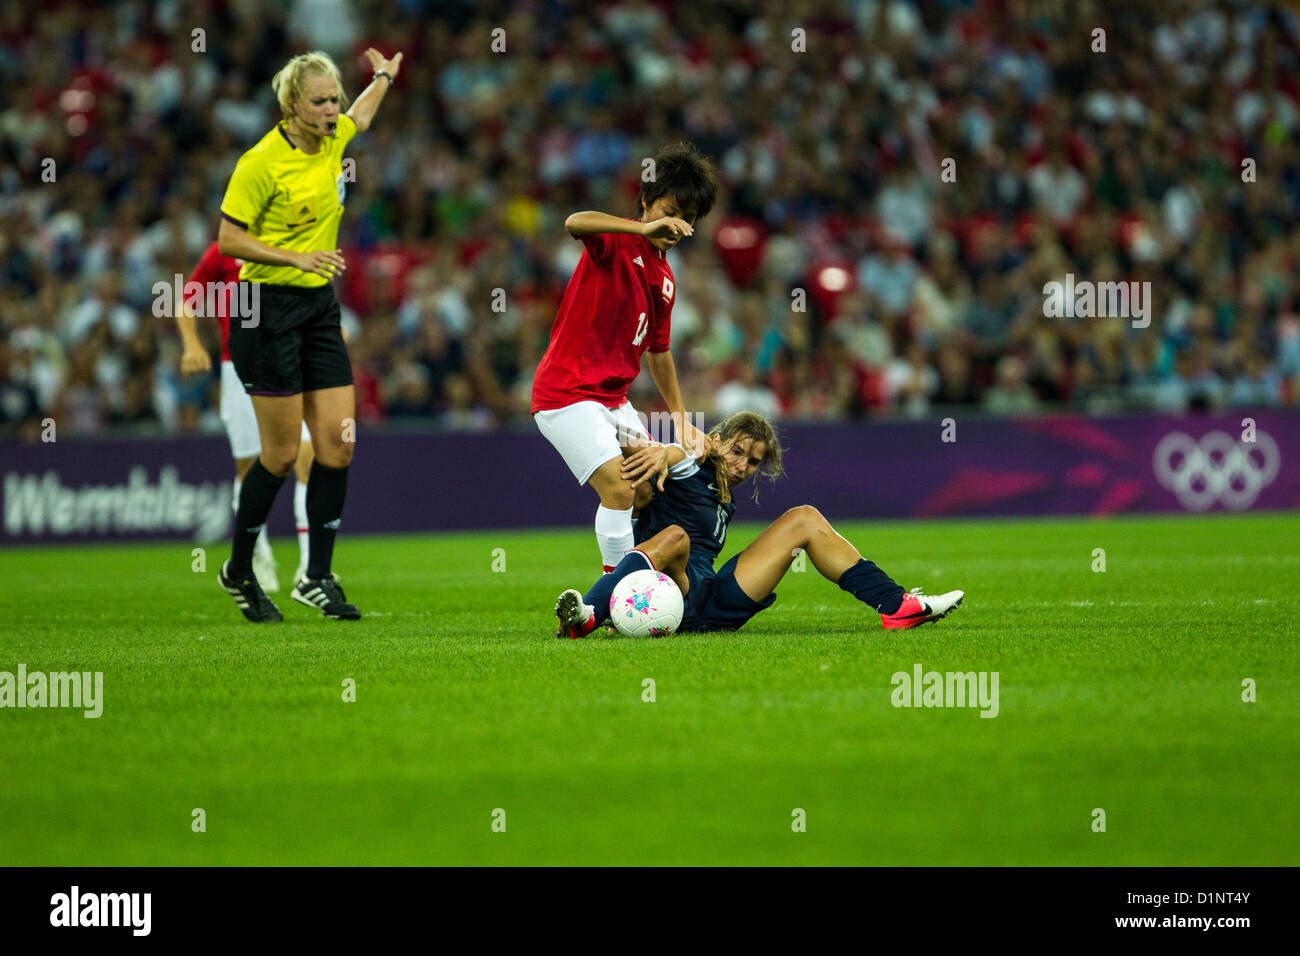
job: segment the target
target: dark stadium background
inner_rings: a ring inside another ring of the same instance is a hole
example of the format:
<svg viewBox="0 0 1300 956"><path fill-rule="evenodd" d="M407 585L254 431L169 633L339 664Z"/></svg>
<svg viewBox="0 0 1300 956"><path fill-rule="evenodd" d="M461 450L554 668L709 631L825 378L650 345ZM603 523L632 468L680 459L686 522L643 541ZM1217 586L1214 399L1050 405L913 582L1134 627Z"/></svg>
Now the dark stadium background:
<svg viewBox="0 0 1300 956"><path fill-rule="evenodd" d="M1226 431L1235 440L1248 413L1273 409L1268 428L1287 458L1300 390L1297 53L1300 25L1294 10L1255 3L1109 4L954 0L767 3L442 3L298 0L284 5L240 2L4 3L0 29L0 439L13 481L58 469L61 485L127 485L127 471L78 442L100 438L157 473L171 461L189 482L229 480L213 375L182 379L174 321L152 315L153 285L187 275L217 229L217 209L236 158L278 119L269 77L295 52L320 47L336 57L353 98L368 79L362 49L406 52L400 78L371 129L348 149L357 162L341 233L350 269L337 286L350 332L361 428L357 476L364 481L368 437L507 429L539 479L585 522L589 504L527 419L530 379L580 247L562 228L567 214L587 207L631 216L643 160L665 143L687 138L715 162L721 187L716 209L671 257L679 283L672 339L688 408L711 419L744 407L775 415L797 446L806 423L842 423L857 440L845 461L872 460L874 484L897 484L898 500L861 499L858 514L967 513L1001 500L1004 510L1181 508L1155 481L1151 445L1130 449L1127 480L1148 483L1145 494L1111 491L1071 437L1052 459L1016 430L981 432L986 449L1009 445L1026 457L1012 477L954 457L949 468L974 495L935 512L939 484L915 494L899 450L939 447L940 421L1039 416L1189 416L1149 433ZM1046 318L1043 285L1070 272L1080 279L1150 281L1154 311L1146 329L1119 317ZM1091 505L1028 501L1047 476L1078 466L1072 485L1102 489ZM1294 469L1284 466L1262 499L1287 508L1297 501ZM431 468L461 447L401 438ZM630 397L646 413L662 407L647 375ZM41 442L46 420L57 423L57 446ZM805 484L790 493L815 500L827 490ZM943 160L955 160L956 182L940 180ZM491 311L493 290L505 289L506 311ZM410 527L442 526L416 509ZM491 52L493 30L504 30L505 53ZM1093 52L1095 27L1105 27L1105 52ZM803 30L806 52L792 51L794 29ZM215 323L199 322L215 349Z"/></svg>

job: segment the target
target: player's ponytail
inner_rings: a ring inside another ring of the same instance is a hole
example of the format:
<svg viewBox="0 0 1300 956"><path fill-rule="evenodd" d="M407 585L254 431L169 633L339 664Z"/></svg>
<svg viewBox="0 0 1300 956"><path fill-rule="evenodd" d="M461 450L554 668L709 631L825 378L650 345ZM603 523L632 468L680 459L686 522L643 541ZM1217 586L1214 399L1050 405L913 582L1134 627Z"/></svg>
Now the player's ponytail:
<svg viewBox="0 0 1300 956"><path fill-rule="evenodd" d="M773 482L783 474L782 449L778 435L773 425L761 414L750 411L741 411L724 419L709 432L719 439L718 446L746 439L763 442L766 447L766 453L755 477L753 498L758 501L758 475L763 476ZM725 503L732 500L728 479L730 470L724 457L720 450L714 450L707 455L701 464L711 468L714 472L720 500Z"/></svg>
<svg viewBox="0 0 1300 956"><path fill-rule="evenodd" d="M313 51L294 56L271 80L284 119L288 120L293 114L292 103L305 98L304 89L307 78L316 75L325 75L331 77L337 85L341 108L347 110L349 99L344 91L340 72L331 57L323 51Z"/></svg>
<svg viewBox="0 0 1300 956"><path fill-rule="evenodd" d="M717 490L719 500L724 503L731 503L732 497L728 480L729 470L724 458L719 452L711 451L705 458L704 464L712 468L715 476L714 486Z"/></svg>

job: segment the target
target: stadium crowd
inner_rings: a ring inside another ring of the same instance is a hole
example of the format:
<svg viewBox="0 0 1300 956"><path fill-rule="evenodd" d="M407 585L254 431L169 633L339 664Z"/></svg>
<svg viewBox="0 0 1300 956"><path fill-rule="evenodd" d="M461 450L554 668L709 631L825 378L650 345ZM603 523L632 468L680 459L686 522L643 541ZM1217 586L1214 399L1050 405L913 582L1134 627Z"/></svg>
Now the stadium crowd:
<svg viewBox="0 0 1300 956"><path fill-rule="evenodd" d="M186 276L216 232L218 207L236 158L278 120L269 76L294 53L319 47L337 58L352 97L368 79L360 50L406 51L403 73L374 128L350 146L357 167L341 231L350 268L339 282L363 420L411 420L470 430L527 420L531 377L580 249L561 224L576 209L631 215L644 159L664 143L688 138L716 163L719 205L670 259L678 281L672 340L688 408L719 415L745 407L787 419L930 414L941 407L1023 415L1042 408L1183 410L1300 404L1300 174L1295 141L1300 115L1300 21L1295 12L1232 0L1123 5L1019 0L724 0L702 4L365 0L296 0L284 6L239 0L133 0L112 5L62 1L0 8L0 344L0 428L31 437L50 416L64 433L93 433L109 425L218 432L215 376L181 377L173 318L154 314L155 284ZM1150 325L1138 328L1128 317L1048 318L1043 287L1070 274L1081 280L1150 282ZM651 383L632 391L638 408L654 408Z"/></svg>

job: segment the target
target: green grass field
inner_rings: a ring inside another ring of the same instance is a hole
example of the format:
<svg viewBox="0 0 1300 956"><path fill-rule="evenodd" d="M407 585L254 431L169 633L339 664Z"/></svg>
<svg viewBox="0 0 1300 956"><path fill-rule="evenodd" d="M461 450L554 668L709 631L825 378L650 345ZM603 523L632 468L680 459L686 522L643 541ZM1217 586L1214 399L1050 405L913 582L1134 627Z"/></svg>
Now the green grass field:
<svg viewBox="0 0 1300 956"><path fill-rule="evenodd" d="M839 529L905 586L967 590L967 602L946 620L908 632L883 632L875 615L809 568L784 580L776 605L734 635L556 641L550 607L563 586L588 587L598 558L588 530L341 539L335 563L364 620L333 623L280 595L284 625L247 625L214 581L224 548L209 549L206 574L192 572L191 544L0 550L1 671L104 671L104 714L96 720L70 710L0 709L0 863L11 865L406 864L914 864L1223 865L1300 863L1300 658L1294 623L1300 613L1300 519L1281 513L1193 518L846 524ZM924 669L999 672L1001 712L992 720L971 709L894 708L891 674ZM735 525L724 558L751 541L760 526ZM296 543L276 542L284 578L294 565ZM1257 702L1242 702L1242 679L1257 681ZM1092 832L1094 807L1106 811L1106 833ZM342 701L344 678L356 680L356 703ZM1106 572L1093 572L1093 548L1105 548ZM791 831L794 808L806 811L806 832ZM193 809L205 810L206 832L191 831ZM494 809L505 809L506 832L492 831ZM492 572L495 548L504 548L506 571ZM655 680L655 702L643 702L643 679Z"/></svg>

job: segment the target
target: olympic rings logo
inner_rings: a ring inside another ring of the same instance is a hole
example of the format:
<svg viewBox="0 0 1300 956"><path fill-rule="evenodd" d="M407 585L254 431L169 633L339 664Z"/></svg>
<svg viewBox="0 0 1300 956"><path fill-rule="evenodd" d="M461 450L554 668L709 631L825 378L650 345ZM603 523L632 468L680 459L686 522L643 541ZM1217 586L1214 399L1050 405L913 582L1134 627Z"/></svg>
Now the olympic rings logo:
<svg viewBox="0 0 1300 956"><path fill-rule="evenodd" d="M1206 433L1198 442L1183 432L1170 432L1158 443L1153 456L1154 472L1161 485L1173 492L1184 507L1194 511L1205 511L1220 501L1229 510L1240 510L1250 507L1257 499L1261 491L1276 479L1280 466L1280 453L1275 441L1265 432L1258 430L1254 444L1240 443L1221 430Z"/></svg>

